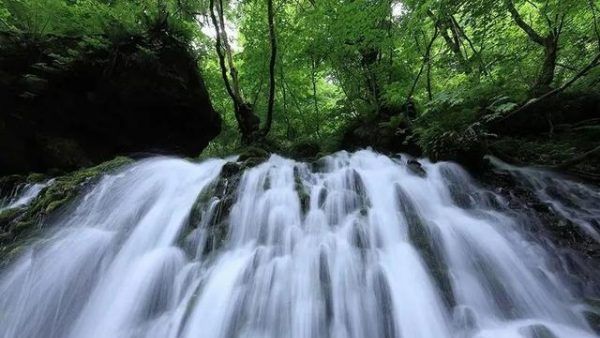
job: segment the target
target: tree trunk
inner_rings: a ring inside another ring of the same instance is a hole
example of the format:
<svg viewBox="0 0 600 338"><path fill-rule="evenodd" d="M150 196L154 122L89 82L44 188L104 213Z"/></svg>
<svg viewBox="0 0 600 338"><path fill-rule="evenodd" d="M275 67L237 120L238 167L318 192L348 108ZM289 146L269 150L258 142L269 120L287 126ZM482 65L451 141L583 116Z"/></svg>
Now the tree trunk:
<svg viewBox="0 0 600 338"><path fill-rule="evenodd" d="M320 137L319 128L320 130L320 114L319 110L317 93L316 76L316 61L312 57L311 64L311 79L313 94L313 101L316 118L317 122L315 125L316 130L316 134Z"/></svg>
<svg viewBox="0 0 600 338"><path fill-rule="evenodd" d="M230 46L225 33L223 32L224 28L224 18L223 13L222 0L219 0L219 4L217 7L218 16L215 12L215 7L214 0L209 0L210 14L216 34L216 49L222 76L227 91L233 102L235 116L241 135L242 143L247 144L252 143L259 128L260 120L254 113L251 105L244 101L239 84ZM227 70L226 59L229 66L229 77Z"/></svg>
<svg viewBox="0 0 600 338"><path fill-rule="evenodd" d="M461 68L466 74L470 74L473 71L465 54L464 56L461 48L461 33L453 22L451 17L438 17L430 10L427 11L428 16L432 19L440 34L443 38L448 48L455 56ZM452 35L451 36L448 32L449 30Z"/></svg>
<svg viewBox="0 0 600 338"><path fill-rule="evenodd" d="M275 68L277 53L277 48L275 30L274 17L273 4L273 0L267 0L268 22L269 34L269 38L271 50L269 65L269 90L268 105L266 119L265 124L262 131L262 137L266 136L269 132L271 128L273 116L274 103L275 95Z"/></svg>
<svg viewBox="0 0 600 338"><path fill-rule="evenodd" d="M558 47L556 39L550 37L545 39L544 44L544 60L537 79L532 91L535 97L550 91L552 83L553 82L556 68Z"/></svg>
<svg viewBox="0 0 600 338"><path fill-rule="evenodd" d="M526 33L531 40L544 48L544 60L537 79L532 89L533 96L538 96L551 91L551 85L554 79L554 75L557 61L558 47L559 39L563 25L565 21L565 15L556 17L556 23L548 22L551 30L547 36L543 36L534 30L533 27L525 22L516 8L512 0L504 0L508 10L516 24Z"/></svg>

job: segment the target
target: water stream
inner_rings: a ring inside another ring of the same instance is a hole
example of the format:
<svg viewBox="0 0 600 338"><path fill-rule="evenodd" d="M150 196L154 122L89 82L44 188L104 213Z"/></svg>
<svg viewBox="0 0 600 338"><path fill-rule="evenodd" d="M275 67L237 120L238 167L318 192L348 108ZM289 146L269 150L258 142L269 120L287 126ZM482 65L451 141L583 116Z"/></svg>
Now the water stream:
<svg viewBox="0 0 600 338"><path fill-rule="evenodd" d="M30 247L0 275L0 337L97 338L139 337L228 338L398 337L407 338L597 338L581 311L581 302L567 281L548 262L548 251L525 237L503 198L478 186L457 164L421 161L426 174L412 171L404 158L391 158L367 150L354 153L339 152L310 165L273 155L267 162L243 172L230 209L213 192L226 160L209 160L199 164L172 158L154 158L141 161L103 179L78 200L71 211L56 221L44 238ZM598 210L582 205L580 209L569 209L573 217L598 217ZM223 238L217 238L215 227L223 228ZM200 218L189 218L193 210L199 211Z"/></svg>
<svg viewBox="0 0 600 338"><path fill-rule="evenodd" d="M11 196L7 196L3 199L0 199L0 212L10 209L17 208L21 208L26 206L30 204L39 194L44 188L53 183L51 179L43 182L35 183L24 184L17 189Z"/></svg>

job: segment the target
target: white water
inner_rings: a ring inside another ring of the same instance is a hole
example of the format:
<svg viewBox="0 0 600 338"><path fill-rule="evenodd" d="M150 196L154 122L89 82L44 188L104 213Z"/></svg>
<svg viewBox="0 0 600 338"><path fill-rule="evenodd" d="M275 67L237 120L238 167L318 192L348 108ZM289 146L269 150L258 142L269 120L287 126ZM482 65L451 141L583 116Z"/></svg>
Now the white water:
<svg viewBox="0 0 600 338"><path fill-rule="evenodd" d="M535 328L549 330L558 338L594 337L566 283L546 265L546 253L538 246L525 240L510 216L502 211L503 199L477 187L463 170L454 164L423 162L427 175L422 178L408 170L403 160L393 159L365 150L353 154L339 153L321 160L315 173L309 166L273 155L269 161L244 172L231 213L223 218L229 228L224 242L211 251L204 247L219 240L209 241L219 201L207 198L196 230L189 232L188 216L198 195L212 187L225 161L215 159L197 165L179 159L159 158L142 161L102 180L79 201L75 211L61 219L46 239L33 246L2 274L0 281L0 337L115 338L121 337L242 338L316 337L491 338L534 338L547 336L531 334Z"/></svg>
<svg viewBox="0 0 600 338"><path fill-rule="evenodd" d="M0 202L0 212L5 210L24 207L30 204L39 194L44 188L51 184L52 184L52 179L44 182L27 184L20 188L18 190L14 196L8 198L5 204L3 206Z"/></svg>
<svg viewBox="0 0 600 338"><path fill-rule="evenodd" d="M525 168L513 166L505 163L496 158L490 157L493 164L500 169L509 171L519 180L529 186L536 194L541 201L549 205L556 212L580 227L583 232L600 244L600 189L571 180L553 172L534 168Z"/></svg>

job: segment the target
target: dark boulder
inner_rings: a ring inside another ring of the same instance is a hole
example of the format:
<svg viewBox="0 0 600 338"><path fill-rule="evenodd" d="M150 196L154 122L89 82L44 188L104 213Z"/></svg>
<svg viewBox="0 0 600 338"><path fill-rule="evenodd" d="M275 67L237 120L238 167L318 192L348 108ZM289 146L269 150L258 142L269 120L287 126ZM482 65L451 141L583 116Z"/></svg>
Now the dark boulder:
<svg viewBox="0 0 600 338"><path fill-rule="evenodd" d="M421 148L416 144L413 131L411 127L411 119L417 114L413 104L410 103L402 107L396 108L386 107L382 107L380 112L376 114L374 113L359 117L350 121L343 131L341 139L341 148L348 150L352 150L370 147L378 151L385 153L406 153L416 156L420 156L422 152Z"/></svg>
<svg viewBox="0 0 600 338"><path fill-rule="evenodd" d="M115 155L143 152L171 153L189 156L198 155L220 131L221 119L212 107L206 87L198 70L196 58L185 42L166 32L131 36L110 39L104 36L75 38L53 36L35 37L19 34L0 33L0 175L33 171L45 172L53 168L69 170L112 159Z"/></svg>
<svg viewBox="0 0 600 338"><path fill-rule="evenodd" d="M519 113L512 115L508 118L500 121L492 126L492 132L503 135L530 135L538 133L546 133L552 130L560 129L564 125L575 124L582 121L600 119L600 93L590 92L565 92L554 96L547 98L529 106Z"/></svg>

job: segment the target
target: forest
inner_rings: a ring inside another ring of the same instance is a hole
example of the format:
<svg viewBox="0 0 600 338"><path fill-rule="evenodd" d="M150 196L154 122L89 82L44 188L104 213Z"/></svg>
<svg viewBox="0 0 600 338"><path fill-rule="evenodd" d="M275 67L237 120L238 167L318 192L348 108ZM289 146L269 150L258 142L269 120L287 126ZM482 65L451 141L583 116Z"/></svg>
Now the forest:
<svg viewBox="0 0 600 338"><path fill-rule="evenodd" d="M127 1L3 0L0 6L0 28L4 35L18 36L22 43L70 38L78 41L50 54L58 64L85 57L95 50L110 49L112 44L127 36L146 36L161 32L179 41L193 57L208 89L212 105L222 118L221 132L205 151L206 156L230 154L249 144L259 143L282 152L294 153L293 149L322 154L340 149L371 146L386 151L420 153L434 159L470 160L492 150L516 161L549 165L567 165L578 155L588 159L598 151L592 141L598 140L598 91L600 80L600 10L597 0L538 1L534 0L395 1L265 0L230 1L178 0ZM152 59L158 51L139 42L140 58Z"/></svg>
<svg viewBox="0 0 600 338"><path fill-rule="evenodd" d="M0 0L0 338L597 338L600 332L600 0Z"/></svg>

